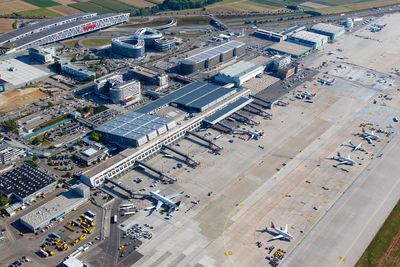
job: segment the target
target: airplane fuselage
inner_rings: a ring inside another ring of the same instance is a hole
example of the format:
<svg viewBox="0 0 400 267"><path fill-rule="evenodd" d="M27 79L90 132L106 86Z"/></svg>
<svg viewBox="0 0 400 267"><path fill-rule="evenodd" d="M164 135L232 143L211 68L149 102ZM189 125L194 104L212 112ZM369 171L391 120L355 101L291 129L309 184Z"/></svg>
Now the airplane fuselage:
<svg viewBox="0 0 400 267"><path fill-rule="evenodd" d="M294 239L293 236L288 233L287 233L283 231L278 228L273 228L273 229L285 238L292 239Z"/></svg>
<svg viewBox="0 0 400 267"><path fill-rule="evenodd" d="M167 198L155 192L150 192L151 196L152 196L158 200L162 201L163 203L175 208L178 208L178 206L173 202Z"/></svg>

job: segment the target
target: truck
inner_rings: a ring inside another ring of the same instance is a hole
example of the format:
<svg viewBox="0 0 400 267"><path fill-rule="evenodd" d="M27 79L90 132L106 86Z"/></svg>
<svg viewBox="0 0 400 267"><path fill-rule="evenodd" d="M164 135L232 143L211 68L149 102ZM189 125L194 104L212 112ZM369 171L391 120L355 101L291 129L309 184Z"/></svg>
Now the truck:
<svg viewBox="0 0 400 267"><path fill-rule="evenodd" d="M60 238L62 237L54 232L53 232L49 235L52 236L58 239L62 239Z"/></svg>
<svg viewBox="0 0 400 267"><path fill-rule="evenodd" d="M113 223L117 223L117 215L114 215L113 218Z"/></svg>
<svg viewBox="0 0 400 267"><path fill-rule="evenodd" d="M48 257L49 255L47 252L42 249L39 249L39 253L43 255L44 257Z"/></svg>
<svg viewBox="0 0 400 267"><path fill-rule="evenodd" d="M137 212L134 211L130 211L132 212L126 212L125 211L124 216L131 215L135 214Z"/></svg>
<svg viewBox="0 0 400 267"><path fill-rule="evenodd" d="M89 211L86 212L88 216L93 218L94 216L95 218L95 213L94 213L89 210Z"/></svg>

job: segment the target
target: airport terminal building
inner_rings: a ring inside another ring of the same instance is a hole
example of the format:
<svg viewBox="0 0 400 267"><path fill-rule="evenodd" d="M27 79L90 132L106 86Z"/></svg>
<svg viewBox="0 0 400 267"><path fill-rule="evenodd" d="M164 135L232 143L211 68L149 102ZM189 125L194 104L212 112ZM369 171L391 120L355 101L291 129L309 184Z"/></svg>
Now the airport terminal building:
<svg viewBox="0 0 400 267"><path fill-rule="evenodd" d="M341 36L345 33L345 29L343 27L337 26L330 24L323 23L319 23L314 25L310 28L310 31L315 33L324 35L329 37L330 40L333 40Z"/></svg>

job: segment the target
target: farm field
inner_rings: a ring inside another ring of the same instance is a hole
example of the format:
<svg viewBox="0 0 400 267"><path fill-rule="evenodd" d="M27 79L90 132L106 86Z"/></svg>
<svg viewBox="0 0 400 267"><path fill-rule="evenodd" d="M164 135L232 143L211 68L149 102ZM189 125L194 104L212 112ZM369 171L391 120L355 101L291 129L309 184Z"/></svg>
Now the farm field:
<svg viewBox="0 0 400 267"><path fill-rule="evenodd" d="M0 19L0 33L3 33L8 32L12 30L13 30L12 25L14 23L15 19Z"/></svg>
<svg viewBox="0 0 400 267"><path fill-rule="evenodd" d="M45 7L49 7L53 6L60 5L60 3L50 0L21 0L23 1L41 8Z"/></svg>
<svg viewBox="0 0 400 267"><path fill-rule="evenodd" d="M20 1L21 0L16 0L14 1L4 2L0 2L0 15L4 15L9 14L16 12L33 9L37 8L37 7L28 3Z"/></svg>
<svg viewBox="0 0 400 267"><path fill-rule="evenodd" d="M156 5L156 3L154 3L144 0L119 0L122 2L132 6L140 8L145 7L151 7Z"/></svg>
<svg viewBox="0 0 400 267"><path fill-rule="evenodd" d="M80 2L67 5L74 8L85 12L95 12L99 14L118 12L128 12L136 8L132 6L122 2L115 0L91 0L93 1L84 2Z"/></svg>
<svg viewBox="0 0 400 267"><path fill-rule="evenodd" d="M23 17L36 18L52 18L61 16L62 15L58 13L48 9L43 8L39 8L39 9L28 10L17 12L15 13L18 15Z"/></svg>
<svg viewBox="0 0 400 267"><path fill-rule="evenodd" d="M55 12L60 14L64 16L67 15L79 13L83 13L81 11L76 9L69 6L59 5L60 6L55 6L47 8L47 9Z"/></svg>

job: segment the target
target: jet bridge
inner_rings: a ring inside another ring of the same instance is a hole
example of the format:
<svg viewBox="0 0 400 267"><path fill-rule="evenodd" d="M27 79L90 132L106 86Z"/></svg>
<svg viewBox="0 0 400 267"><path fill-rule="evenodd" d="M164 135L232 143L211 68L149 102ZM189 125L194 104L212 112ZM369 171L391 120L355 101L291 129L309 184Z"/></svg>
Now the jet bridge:
<svg viewBox="0 0 400 267"><path fill-rule="evenodd" d="M134 193L131 190L120 184L110 179L106 178L105 177L105 182L107 182L111 183L121 189L130 194L131 197Z"/></svg>
<svg viewBox="0 0 400 267"><path fill-rule="evenodd" d="M263 99L253 95L249 95L249 97L253 98L262 102L263 103L268 104L264 107L271 108L271 105L272 103Z"/></svg>
<svg viewBox="0 0 400 267"><path fill-rule="evenodd" d="M200 163L196 161L188 155L177 150L169 146L163 145L162 144L162 149L167 149L185 158L187 164L193 168L197 167Z"/></svg>
<svg viewBox="0 0 400 267"><path fill-rule="evenodd" d="M227 132L231 132L235 130L234 129L225 124L221 122L216 123L217 125L222 126L222 127L227 129Z"/></svg>
<svg viewBox="0 0 400 267"><path fill-rule="evenodd" d="M246 107L247 109L247 106L262 113L266 114L266 117L270 117L273 115L264 110L260 108L259 108L256 106L252 104L248 104Z"/></svg>
<svg viewBox="0 0 400 267"><path fill-rule="evenodd" d="M176 182L177 180L177 179L167 176L167 175L160 171L143 162L136 160L135 163L136 164L142 167L150 170L154 172L160 176L160 179L165 178L166 178L171 181Z"/></svg>
<svg viewBox="0 0 400 267"><path fill-rule="evenodd" d="M247 120L248 121L255 123L255 125L257 125L260 123L256 121L245 115L238 112L234 112L234 114Z"/></svg>
<svg viewBox="0 0 400 267"><path fill-rule="evenodd" d="M201 140L207 143L212 151L216 153L222 150L224 148L222 147L217 145L213 142L210 140L195 133L190 131L187 131L186 133L195 137L196 137Z"/></svg>

